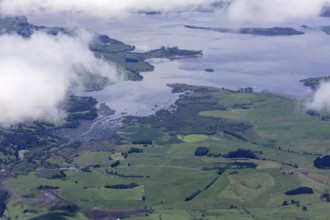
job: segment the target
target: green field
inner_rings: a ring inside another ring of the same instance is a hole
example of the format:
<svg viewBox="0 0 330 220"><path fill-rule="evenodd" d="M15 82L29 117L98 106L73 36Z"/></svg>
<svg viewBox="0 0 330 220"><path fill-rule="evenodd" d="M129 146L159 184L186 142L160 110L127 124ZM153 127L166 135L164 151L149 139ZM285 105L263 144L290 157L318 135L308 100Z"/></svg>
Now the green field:
<svg viewBox="0 0 330 220"><path fill-rule="evenodd" d="M330 115L324 110L317 114L308 114L303 101L261 93L244 93L214 88L181 84L169 85L174 93L181 93L175 104L167 109L160 109L153 115L145 117L125 116L118 127L94 131L98 117L97 100L91 97L69 96L62 104L68 115L62 123L54 124L43 121L34 121L18 124L9 128L0 128L0 215L5 219L59 220L114 219L157 220L253 220L282 219L286 220L329 219L328 209L330 202L330 171L314 168L314 160L318 157L330 154ZM201 56L202 52L165 47L141 53L134 52L135 47L97 33L88 47L95 55L117 65L125 80L142 80L141 71L151 71L155 68L146 61L151 58L172 58ZM25 17L0 17L0 29L5 33L16 34L28 39L34 31L41 30L51 34L74 35L74 31L59 27L50 28L29 24ZM99 90L112 83L106 78L87 73L82 75L85 91ZM309 87L316 88L321 78L312 78L302 81ZM291 196L285 193L298 189L299 193ZM97 121L105 126L111 121ZM94 138L86 137L92 129Z"/></svg>
<svg viewBox="0 0 330 220"><path fill-rule="evenodd" d="M5 213L7 217L23 219L46 219L54 215L58 219L87 219L86 214L95 211L105 212L109 217L118 211L124 213L128 210L140 212L140 214L129 214L131 219L141 220L178 219L186 220L195 219L261 219L327 219L326 208L329 204L319 196L330 190L330 174L326 171L314 168L313 163L318 154L328 154L330 123L308 115L302 104L290 99L262 94L245 94L209 88L189 87L194 92L182 96L178 101L178 114L186 115L177 122L185 126L181 128L175 127L175 121L168 119L169 125L163 122L169 115L163 112L155 117L138 120L119 130L117 134L120 138L120 143L106 145L106 141L98 140L83 148L77 146L70 161L65 153L68 148L52 151L47 160L52 167L7 179L4 183L11 195ZM238 158L226 158L227 153L239 149L248 149L260 159ZM302 186L311 187L315 193L309 194L286 196L285 192ZM42 177L39 173L59 172L61 168L65 176L56 179ZM195 149L200 146L207 147L209 156L194 156ZM108 189L105 185L125 185L136 183L136 187L128 189ZM211 134L209 125L195 126L202 122L212 121L215 130ZM78 208L72 212L62 208L74 203ZM59 187L55 190L38 190L37 186ZM133 141L150 140L153 144L133 144ZM241 167L245 163L255 164L253 168ZM95 148L99 143L105 144L101 151ZM130 152L131 149L140 149L142 152ZM116 161L121 161L117 166L111 167ZM219 126L215 123L224 123Z"/></svg>

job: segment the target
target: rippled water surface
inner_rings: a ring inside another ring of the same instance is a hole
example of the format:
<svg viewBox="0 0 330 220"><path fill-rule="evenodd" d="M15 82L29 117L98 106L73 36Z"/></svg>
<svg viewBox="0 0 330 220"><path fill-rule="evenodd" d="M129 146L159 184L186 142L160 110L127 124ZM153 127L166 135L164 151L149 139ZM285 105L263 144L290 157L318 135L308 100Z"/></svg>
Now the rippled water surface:
<svg viewBox="0 0 330 220"><path fill-rule="evenodd" d="M149 61L156 67L154 72L143 73L144 80L140 82L132 82L122 81L102 91L90 93L102 102L107 103L110 108L117 110L117 116L123 112L134 115L148 115L161 107L173 104L178 95L171 94L168 84L177 83L223 87L236 90L242 87L252 87L257 91L268 90L272 92L292 96L302 97L310 94L310 90L298 82L303 78L330 75L330 36L318 31L307 31L300 28L304 23L311 26L330 25L330 20L326 18L321 18L305 21L297 21L282 25L293 27L305 31L306 35L273 37L243 35L213 32L213 31L187 29L183 26L187 24L201 26L218 27L229 26L213 13L183 13L178 14L149 16L143 15L134 15L122 20L103 20L65 16L49 16L29 17L31 23L53 26L82 26L96 32L105 34L129 44L135 45L138 51L144 51L157 48L161 46L177 46L183 49L203 50L204 56L199 58L191 58L176 60L153 59ZM203 71L207 68L211 68L215 71L211 73Z"/></svg>

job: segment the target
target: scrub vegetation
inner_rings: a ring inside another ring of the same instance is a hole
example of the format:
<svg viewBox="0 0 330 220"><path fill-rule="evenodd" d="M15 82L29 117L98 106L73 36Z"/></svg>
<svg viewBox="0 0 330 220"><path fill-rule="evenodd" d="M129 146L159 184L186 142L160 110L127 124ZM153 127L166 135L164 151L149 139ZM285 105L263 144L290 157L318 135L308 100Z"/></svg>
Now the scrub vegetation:
<svg viewBox="0 0 330 220"><path fill-rule="evenodd" d="M32 150L25 153L24 159L15 162L11 171L27 170L12 176L8 173L3 187L8 194L3 194L7 199L4 215L8 217L18 217L22 219L43 219L50 216L55 216L60 219L94 219L130 216L131 219L189 219L194 218L217 219L220 215L225 219L279 219L289 216L293 218L318 219L327 218L326 213L320 211L328 205L328 198L330 177L328 173L314 166L315 159L327 154L330 141L327 135L330 124L306 113L298 101L266 94L251 93L247 94L221 89L176 84L171 86L175 92L183 92L175 106L161 110L153 116L140 118L126 117L124 126L118 130L115 144L101 140L89 142L87 149L84 144L58 148L41 148L48 153L43 157L32 157ZM68 148L75 148L73 156L60 154ZM83 98L74 100L86 101L86 108L91 103L91 99ZM67 109L84 110L77 101L76 108L71 107ZM29 163L33 164L33 169L26 170ZM100 150L99 143L106 145ZM40 208L36 209L34 204L38 204ZM22 127L23 132L29 129Z"/></svg>
<svg viewBox="0 0 330 220"><path fill-rule="evenodd" d="M106 219L128 218L140 220L239 219L327 219L329 203L330 179L329 169L330 123L308 113L301 102L269 94L236 92L230 90L180 84L172 84L172 91L181 95L173 106L157 111L154 115L146 117L125 117L116 127L107 121L103 125L98 113L97 101L90 97L69 96L62 106L68 115L63 122L56 124L43 121L31 121L0 129L0 216L9 219ZM154 57L172 58L201 55L201 51L187 51L174 48L162 48L143 53L134 53L134 48L104 35L99 35L89 47L96 55L116 63L129 72L129 79L140 80L139 72L154 69L145 60ZM0 29L27 37L38 28L53 34L67 30L58 28L37 27L29 24L23 17L1 19ZM101 89L91 82L93 88Z"/></svg>

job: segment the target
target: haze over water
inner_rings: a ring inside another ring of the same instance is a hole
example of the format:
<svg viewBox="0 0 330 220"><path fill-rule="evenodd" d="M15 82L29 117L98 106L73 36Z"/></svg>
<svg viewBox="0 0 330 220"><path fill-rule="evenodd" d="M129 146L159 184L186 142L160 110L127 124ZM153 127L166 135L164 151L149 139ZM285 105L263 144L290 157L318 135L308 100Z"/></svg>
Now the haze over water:
<svg viewBox="0 0 330 220"><path fill-rule="evenodd" d="M173 104L178 95L171 94L171 89L165 85L173 83L182 83L211 86L236 90L242 87L252 87L257 91L267 90L271 92L290 96L301 97L308 96L312 92L298 81L310 77L329 75L330 64L327 60L330 56L330 36L320 31L313 31L302 29L301 25L317 26L330 25L330 21L327 17L308 20L291 21L291 23L280 25L287 27L293 27L306 33L305 35L272 37L220 33L211 31L187 29L183 25L190 25L212 27L230 27L220 16L210 13L177 13L164 15L134 15L122 20L108 20L75 17L74 22L68 24L68 16L45 17L43 16L29 17L30 22L38 25L59 26L82 26L96 32L107 34L111 37L128 44L135 45L137 51L145 51L158 48L162 46L177 46L182 49L203 50L204 56L199 58L191 58L175 60L159 59L149 60L156 67L154 72L142 73L144 80L140 82L130 82L122 81L102 91L90 93L102 102L107 103L109 107L115 109L118 113L123 112L134 115L144 115L151 114L156 109ZM207 68L211 68L215 71L211 73L203 71ZM247 27L256 27L252 25Z"/></svg>

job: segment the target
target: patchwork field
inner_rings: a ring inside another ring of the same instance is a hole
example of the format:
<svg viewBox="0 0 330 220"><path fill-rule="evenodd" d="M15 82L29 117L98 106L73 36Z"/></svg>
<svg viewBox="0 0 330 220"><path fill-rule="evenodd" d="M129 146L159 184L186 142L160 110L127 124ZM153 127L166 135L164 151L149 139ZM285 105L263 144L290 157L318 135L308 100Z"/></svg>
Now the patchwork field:
<svg viewBox="0 0 330 220"><path fill-rule="evenodd" d="M326 154L330 145L330 122L321 120L318 116L309 116L301 103L285 98L264 94L247 94L210 88L181 85L174 85L175 88L190 92L181 96L177 103L177 110L173 112L159 112L152 116L144 118L127 118L127 125L117 132L117 143L97 141L91 142L86 146L75 148L72 158L68 158L63 149L52 150L47 160L49 164L25 175L8 178L4 183L11 196L5 215L12 218L26 219L113 219L130 216L130 219L145 220L236 219L327 219L326 209L329 204L321 195L328 193L330 189L330 175L328 171L315 168L313 162L317 156ZM300 187L309 187L313 189L313 194L285 195L287 191ZM100 151L100 143L105 144ZM206 150L198 152L198 148Z"/></svg>

